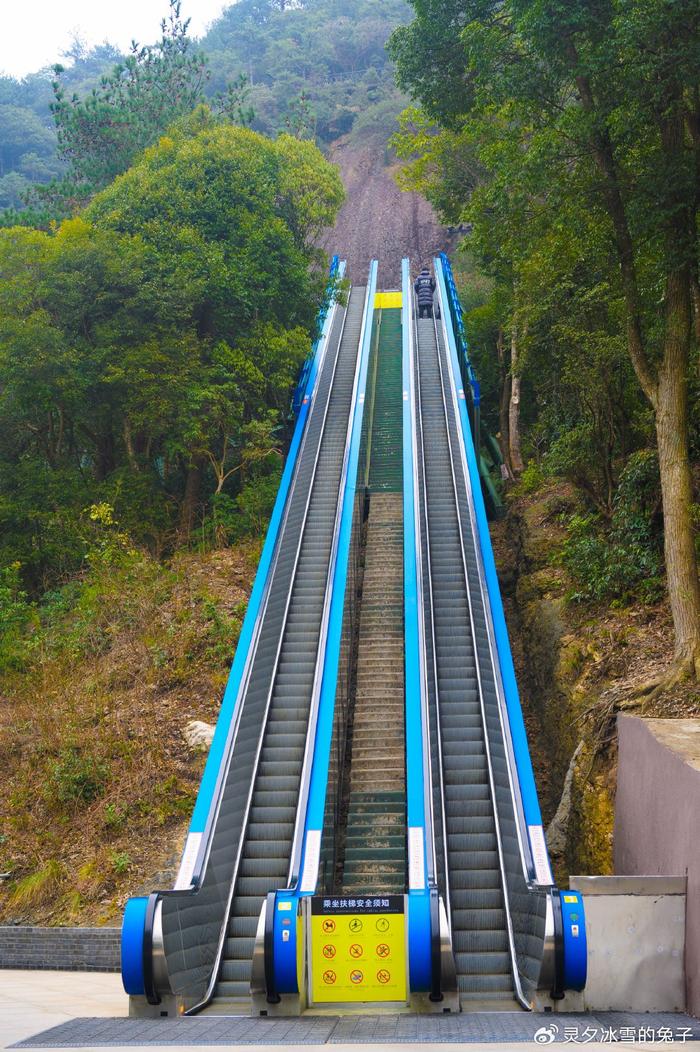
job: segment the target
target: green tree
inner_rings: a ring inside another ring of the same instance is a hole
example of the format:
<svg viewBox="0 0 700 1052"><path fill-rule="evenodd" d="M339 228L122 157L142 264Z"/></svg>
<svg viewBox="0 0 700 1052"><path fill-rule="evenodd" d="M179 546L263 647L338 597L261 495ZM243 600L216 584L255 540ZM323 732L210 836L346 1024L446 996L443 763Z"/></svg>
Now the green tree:
<svg viewBox="0 0 700 1052"><path fill-rule="evenodd" d="M32 151L43 156L52 153L55 147L55 136L50 129L43 124L37 115L28 108L12 104L0 104L0 177L19 166L22 156Z"/></svg>
<svg viewBox="0 0 700 1052"><path fill-rule="evenodd" d="M698 223L700 154L700 12L693 0L680 0L672 6L660 0L565 0L415 0L416 22L394 34L392 49L398 63L400 81L419 97L426 115L454 136L469 138L488 173L486 195L508 197L510 188L497 192L512 176L528 218L546 211L545 226L564 226L584 257L587 250L571 217L586 215L615 262L613 299L619 300L629 360L654 417L663 502L667 584L675 631L675 661L671 677L700 673L700 591L692 521L692 484L688 445L688 374L693 335L693 299L698 327ZM511 161L505 170L496 167L497 159L510 153Z"/></svg>
<svg viewBox="0 0 700 1052"><path fill-rule="evenodd" d="M67 89L64 67L57 65L54 69L52 112L57 130L59 156L69 167L64 179L36 191L36 200L48 204L58 216L70 214L127 169L138 154L157 139L178 116L189 113L203 98L203 89L207 78L206 59L194 46L188 35L189 21L181 18L181 0L169 0L169 17L163 20L161 41L154 45L132 44L131 53L82 98Z"/></svg>
<svg viewBox="0 0 700 1052"><path fill-rule="evenodd" d="M0 563L21 561L26 580L36 589L76 569L88 548L85 507L106 501L135 538L159 552L188 537L199 516L210 515L212 497L236 498L242 487L269 470L279 444L274 433L287 406L290 388L308 349L324 278L313 239L323 223L331 222L344 194L337 172L312 145L284 136L273 142L249 130L220 124L204 108L183 121L93 201L85 215L64 221L54 233L17 228L0 230Z"/></svg>

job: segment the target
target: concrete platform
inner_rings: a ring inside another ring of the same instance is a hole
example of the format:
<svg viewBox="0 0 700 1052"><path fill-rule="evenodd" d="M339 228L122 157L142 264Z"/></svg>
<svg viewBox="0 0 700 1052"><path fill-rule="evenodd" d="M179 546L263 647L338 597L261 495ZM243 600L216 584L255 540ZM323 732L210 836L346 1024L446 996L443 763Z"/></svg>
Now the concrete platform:
<svg viewBox="0 0 700 1052"><path fill-rule="evenodd" d="M545 1016L514 1012L510 1013L479 1013L450 1016L392 1016L275 1018L209 1017L174 1020L76 1019L17 1044L15 1048L167 1047L238 1046L295 1047L313 1045L351 1046L402 1046L455 1044L464 1045L512 1046L523 1043L562 1043L620 1042L629 1045L633 1036L644 1034L644 1046L649 1047L648 1039L660 1034L679 1042L700 1041L700 1024L668 1013L642 1016L625 1013L590 1015Z"/></svg>
<svg viewBox="0 0 700 1052"><path fill-rule="evenodd" d="M119 976L91 973L0 971L0 1035L2 1048L141 1049L172 1047L182 1050L247 1048L300 1049L315 1045L331 1045L340 1052L363 1046L376 1052L393 1052L402 1047L415 1052L434 1050L447 1043L474 1051L504 1049L523 1044L585 1044L588 1048L602 1049L617 1041L627 1048L663 1049L700 1040L700 1022L682 1014L593 1013L586 1015L535 1015L522 1012L483 1012L446 1016L388 1015L360 1016L306 1016L299 1019L205 1016L175 1020L149 1020L129 1019Z"/></svg>
<svg viewBox="0 0 700 1052"><path fill-rule="evenodd" d="M21 1040L48 1028L67 1022L78 1016L108 1017L128 1017L128 1000L123 990L120 975L112 973L17 970L1 969L0 974L0 1048L4 1049Z"/></svg>

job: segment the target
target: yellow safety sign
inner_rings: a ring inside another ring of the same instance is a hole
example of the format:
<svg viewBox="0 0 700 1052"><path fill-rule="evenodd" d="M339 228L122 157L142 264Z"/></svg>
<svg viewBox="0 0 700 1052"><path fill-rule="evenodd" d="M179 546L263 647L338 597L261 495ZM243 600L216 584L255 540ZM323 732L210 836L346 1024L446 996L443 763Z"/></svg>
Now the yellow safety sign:
<svg viewBox="0 0 700 1052"><path fill-rule="evenodd" d="M312 897L311 906L311 1003L376 1002L406 1002L407 996L406 933L403 895L351 898Z"/></svg>
<svg viewBox="0 0 700 1052"><path fill-rule="evenodd" d="M392 291L388 292L378 292L375 296L375 309L401 309L402 305L402 293L399 291Z"/></svg>

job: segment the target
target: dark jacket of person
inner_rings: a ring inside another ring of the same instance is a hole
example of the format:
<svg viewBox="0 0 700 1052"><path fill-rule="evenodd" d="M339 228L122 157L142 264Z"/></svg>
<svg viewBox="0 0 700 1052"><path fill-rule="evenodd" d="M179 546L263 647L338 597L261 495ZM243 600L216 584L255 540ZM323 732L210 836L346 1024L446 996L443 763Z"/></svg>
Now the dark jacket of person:
<svg viewBox="0 0 700 1052"><path fill-rule="evenodd" d="M432 305L434 293L436 287L435 282L427 270L423 270L418 276L414 284L414 288L417 298L419 306L424 305Z"/></svg>

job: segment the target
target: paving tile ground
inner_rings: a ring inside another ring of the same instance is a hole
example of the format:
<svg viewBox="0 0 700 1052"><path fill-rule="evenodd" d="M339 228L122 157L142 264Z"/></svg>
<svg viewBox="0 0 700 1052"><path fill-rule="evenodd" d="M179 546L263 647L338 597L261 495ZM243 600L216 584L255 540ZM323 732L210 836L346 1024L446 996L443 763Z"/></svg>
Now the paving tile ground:
<svg viewBox="0 0 700 1052"><path fill-rule="evenodd" d="M123 1049L128 1050L170 1047L182 1052L205 1048L210 1052L253 1047L257 1049L304 1049L310 1046L331 1045L336 1052L349 1052L360 1047L377 1052L395 1052L403 1047L414 1052L434 1052L443 1044L475 1052L551 1043L603 1049L616 1041L621 1048L659 1049L680 1048L682 1044L700 1042L700 1022L684 1015L611 1013L554 1015L531 1015L520 1012L485 1012L447 1016L391 1015L305 1016L301 1018L202 1017L172 1020L140 1020L127 1018L128 1005L118 976L95 973L0 971L0 1048ZM545 1040L535 1038L536 1031L546 1028Z"/></svg>

